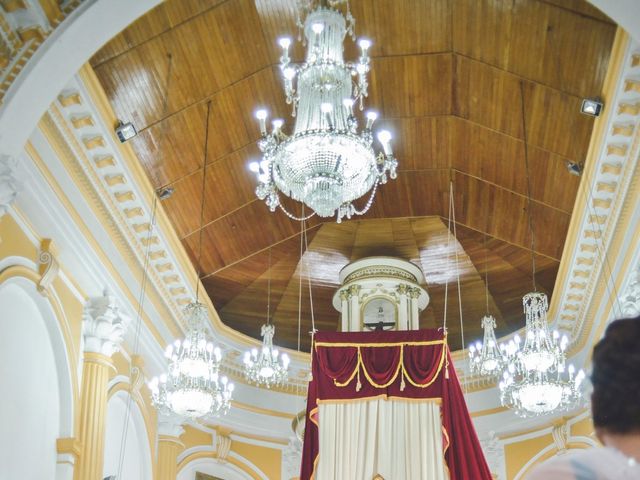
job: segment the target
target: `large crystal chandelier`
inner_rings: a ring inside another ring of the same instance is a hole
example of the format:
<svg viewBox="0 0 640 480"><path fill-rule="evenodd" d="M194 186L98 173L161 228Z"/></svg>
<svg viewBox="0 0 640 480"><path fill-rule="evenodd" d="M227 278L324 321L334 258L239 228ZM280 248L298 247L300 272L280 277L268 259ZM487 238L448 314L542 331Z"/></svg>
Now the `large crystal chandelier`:
<svg viewBox="0 0 640 480"><path fill-rule="evenodd" d="M284 133L282 120L274 119L271 133L266 130L267 111L260 108L256 113L262 136L258 144L264 158L259 162L252 162L249 167L257 176L259 182L255 193L273 212L279 207L292 218L300 219L286 210L281 202L280 193L306 204L316 214L322 217L336 216L337 221L366 213L371 206L378 185L386 183L387 177L396 178L397 161L390 146L391 134L385 130L378 132L377 137L383 149L379 154L374 151L372 127L377 115L373 112L367 112L364 128L360 129L354 109L363 109L363 100L368 94L367 74L370 69L369 40L360 39L361 55L355 64L343 60L343 40L348 32L353 39L353 19L349 11L348 0L311 1L298 1L298 7L306 17L303 27L307 45L306 61L298 65L292 64L289 56L290 38L282 38L279 42L283 50L280 62L287 103L292 104L295 126L291 136ZM368 200L362 209L358 210L352 202L367 193L371 192ZM333 7L346 3L348 23L340 12Z"/></svg>
<svg viewBox="0 0 640 480"><path fill-rule="evenodd" d="M557 330L549 331L547 316L548 303L546 294L539 292L531 292L522 297L526 320L524 345L518 334L499 350L504 354L506 367L499 385L501 400L503 405L513 409L521 416L536 416L569 409L575 406L581 396L580 385L585 376L582 370L576 373L574 366L570 365L565 373L565 352L569 341L565 334L561 339Z"/></svg>
<svg viewBox="0 0 640 480"><path fill-rule="evenodd" d="M245 352L243 361L245 368L245 377L251 382L259 386L263 385L269 388L274 385L282 385L287 379L290 360L287 354L280 355L278 350L273 345L273 338L275 331L275 327L270 324L264 324L261 330L261 334L263 341L261 350L254 348L250 351Z"/></svg>
<svg viewBox="0 0 640 480"><path fill-rule="evenodd" d="M166 348L165 355L169 360L168 373L154 378L149 382L153 403L160 412L168 414L173 413L185 417L195 418L227 413L229 409L234 385L228 381L227 376L220 376L221 350L206 339L205 328L207 317L206 307L201 303L195 302L188 305L186 309L187 322L187 330L184 341L177 340Z"/></svg>

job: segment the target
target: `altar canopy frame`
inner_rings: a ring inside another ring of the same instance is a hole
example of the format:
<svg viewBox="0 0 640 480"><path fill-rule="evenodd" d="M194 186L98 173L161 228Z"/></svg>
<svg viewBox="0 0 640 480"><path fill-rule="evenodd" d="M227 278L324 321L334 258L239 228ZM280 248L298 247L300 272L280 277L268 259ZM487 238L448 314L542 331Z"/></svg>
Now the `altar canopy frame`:
<svg viewBox="0 0 640 480"><path fill-rule="evenodd" d="M315 336L312 352L312 379L309 383L306 416L306 423L300 480L309 480L317 478L317 468L320 454L319 425L319 406L325 403L336 403L365 402L374 399L385 399L393 401L439 403L442 432L442 454L451 480L488 480L492 478L471 420L449 351L445 334L440 330L417 330L411 331L372 332L317 332Z"/></svg>

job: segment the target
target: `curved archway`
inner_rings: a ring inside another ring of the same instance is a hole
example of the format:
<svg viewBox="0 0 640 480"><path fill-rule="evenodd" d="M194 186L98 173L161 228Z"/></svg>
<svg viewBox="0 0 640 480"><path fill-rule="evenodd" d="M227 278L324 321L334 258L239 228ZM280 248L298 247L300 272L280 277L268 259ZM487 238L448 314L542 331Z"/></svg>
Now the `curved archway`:
<svg viewBox="0 0 640 480"><path fill-rule="evenodd" d="M0 318L0 375L3 379L3 406L0 410L0 423L3 427L0 436L0 463L7 478L55 478L57 458L56 439L73 435L73 395L70 369L66 354L66 348L57 318L51 306L45 298L38 294L33 282L23 277L13 277L0 284L0 310L3 314ZM26 458L37 458L38 462L27 462Z"/></svg>
<svg viewBox="0 0 640 480"><path fill-rule="evenodd" d="M127 392L122 390L115 393L109 400L107 406L103 478L114 474L120 480L152 480L152 469L151 450L148 440L148 434L142 413L135 400L131 398ZM126 439L123 433L127 414L129 416L126 431ZM122 443L126 441L123 458L120 458Z"/></svg>

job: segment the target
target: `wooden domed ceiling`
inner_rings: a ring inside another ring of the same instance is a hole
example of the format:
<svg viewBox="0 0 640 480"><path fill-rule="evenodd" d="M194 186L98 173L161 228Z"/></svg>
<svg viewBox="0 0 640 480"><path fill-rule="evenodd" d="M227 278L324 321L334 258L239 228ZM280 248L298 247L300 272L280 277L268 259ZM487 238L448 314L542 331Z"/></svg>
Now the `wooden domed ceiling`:
<svg viewBox="0 0 640 480"><path fill-rule="evenodd" d="M489 279L489 309L498 319L500 334L522 327L521 296L532 289L523 139L527 139L531 176L538 287L551 295L579 183L565 168L565 161L584 162L594 121L578 112L582 98L600 96L616 26L584 0L351 0L358 35L373 39L373 67L368 105L380 111L381 123L395 132L394 149L400 162L398 179L382 187L371 211L361 219L340 224L312 219L308 225L308 250L300 262L300 225L279 212L272 215L254 195L255 181L246 164L258 154L256 142L260 135L252 114L259 104L287 120L291 109L285 104L277 64L280 52L275 39L284 34L296 35L293 0L167 0L105 45L91 62L119 118L133 122L141 133L130 142L156 188L171 185L176 193L162 204L195 263L197 255L207 107L211 106L207 160L202 264L203 282L225 324L256 338L266 314L268 276L272 277L272 299L277 343L296 348L298 333L298 291L302 282L301 348L308 349L310 324L307 265L309 269L317 328L337 329L338 315L329 302L338 284L338 271L350 261L372 254L401 256L423 268L432 302L421 318L424 327L442 324L445 282L455 282L454 254L458 251L466 342L480 336L479 318L485 313L485 271ZM453 348L461 346L456 289L450 295L448 324ZM449 181L453 184L458 238L454 246L447 247ZM347 58L355 57L355 50L348 39ZM300 60L304 52L298 45L293 57ZM272 250L272 265L268 270L268 249Z"/></svg>

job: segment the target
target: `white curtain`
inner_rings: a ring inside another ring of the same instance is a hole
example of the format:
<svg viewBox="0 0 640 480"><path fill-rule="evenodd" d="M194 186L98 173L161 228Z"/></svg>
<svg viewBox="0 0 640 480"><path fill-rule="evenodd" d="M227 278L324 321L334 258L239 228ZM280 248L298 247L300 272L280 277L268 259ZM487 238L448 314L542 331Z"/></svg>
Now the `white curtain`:
<svg viewBox="0 0 640 480"><path fill-rule="evenodd" d="M446 480L448 476L444 461L440 406L436 401L412 401L380 399L349 401L342 403L321 403L318 410L319 432L319 455L316 473L317 480L372 480L377 473L387 480Z"/></svg>

